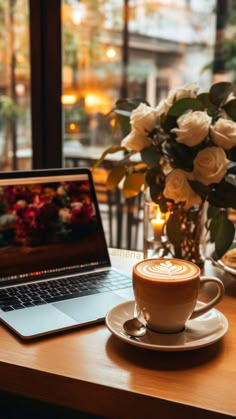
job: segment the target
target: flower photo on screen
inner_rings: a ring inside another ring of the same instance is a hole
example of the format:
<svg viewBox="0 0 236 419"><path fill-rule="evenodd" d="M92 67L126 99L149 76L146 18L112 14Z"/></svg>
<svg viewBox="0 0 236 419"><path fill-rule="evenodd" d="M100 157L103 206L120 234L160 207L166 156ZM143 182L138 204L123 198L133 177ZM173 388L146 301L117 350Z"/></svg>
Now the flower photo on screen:
<svg viewBox="0 0 236 419"><path fill-rule="evenodd" d="M50 243L69 242L82 238L88 231L96 229L96 213L90 195L88 182L84 181L74 181L57 183L1 186L0 191L0 246L16 245L17 246L32 246Z"/></svg>

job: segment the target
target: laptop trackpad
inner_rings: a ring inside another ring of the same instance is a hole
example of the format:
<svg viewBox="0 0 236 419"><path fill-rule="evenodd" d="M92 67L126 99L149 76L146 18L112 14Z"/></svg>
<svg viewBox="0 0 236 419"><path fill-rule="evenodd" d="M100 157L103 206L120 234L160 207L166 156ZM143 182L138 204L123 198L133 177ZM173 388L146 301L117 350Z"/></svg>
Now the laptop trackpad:
<svg viewBox="0 0 236 419"><path fill-rule="evenodd" d="M125 298L112 292L106 292L73 299L53 304L55 307L75 320L80 324L86 323L94 321L105 318L106 314L111 308L120 303L124 302Z"/></svg>

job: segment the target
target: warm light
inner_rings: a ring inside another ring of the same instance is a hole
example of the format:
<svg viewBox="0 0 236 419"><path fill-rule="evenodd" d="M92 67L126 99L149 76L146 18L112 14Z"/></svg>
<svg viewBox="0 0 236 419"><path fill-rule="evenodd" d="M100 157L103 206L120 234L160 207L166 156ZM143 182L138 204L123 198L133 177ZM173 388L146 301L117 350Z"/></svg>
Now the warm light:
<svg viewBox="0 0 236 419"><path fill-rule="evenodd" d="M161 213L159 206L157 206L156 217L151 220L152 228L153 228L154 238L157 241L161 241L161 237L163 234L163 227L166 221L165 215Z"/></svg>
<svg viewBox="0 0 236 419"><path fill-rule="evenodd" d="M86 106L91 107L99 105L101 101L100 100L99 96L98 95L88 94L85 98L85 102Z"/></svg>
<svg viewBox="0 0 236 419"><path fill-rule="evenodd" d="M104 95L99 93L100 92L89 93L85 95L85 104L86 108L87 108L94 112L101 112L106 113L108 110L109 105L110 107L110 103Z"/></svg>
<svg viewBox="0 0 236 419"><path fill-rule="evenodd" d="M80 127L78 123L74 122L70 122L67 127L67 130L66 131L70 133L80 133Z"/></svg>
<svg viewBox="0 0 236 419"><path fill-rule="evenodd" d="M76 125L74 123L70 123L69 126L70 131L75 131L76 129Z"/></svg>
<svg viewBox="0 0 236 419"><path fill-rule="evenodd" d="M15 87L15 91L17 96L23 96L25 93L25 88L24 84L20 83L17 83Z"/></svg>
<svg viewBox="0 0 236 419"><path fill-rule="evenodd" d="M61 100L62 104L65 105L72 105L76 103L77 101L77 96L74 94L64 94L66 95L62 95Z"/></svg>
<svg viewBox="0 0 236 419"><path fill-rule="evenodd" d="M78 11L74 11L72 15L72 20L74 24L78 24L80 23L82 18L81 17L81 13Z"/></svg>
<svg viewBox="0 0 236 419"><path fill-rule="evenodd" d="M81 23L84 18L85 20L86 14L86 8L84 4L80 3L75 7L77 8L73 10L72 15L72 22L76 25L80 24Z"/></svg>
<svg viewBox="0 0 236 419"><path fill-rule="evenodd" d="M116 50L112 47L109 47L106 51L106 56L110 59L111 59L115 58L116 54Z"/></svg>
<svg viewBox="0 0 236 419"><path fill-rule="evenodd" d="M110 121L110 126L113 128L115 128L116 124L116 119L114 118L113 117Z"/></svg>
<svg viewBox="0 0 236 419"><path fill-rule="evenodd" d="M26 61L25 56L22 54L17 54L16 59L18 63L22 63Z"/></svg>
<svg viewBox="0 0 236 419"><path fill-rule="evenodd" d="M95 112L103 113L105 114L109 112L112 106L112 104L110 98L102 92L98 91L99 90L95 90L93 91L87 91L81 92L81 93L85 100L85 106L88 112L90 112L97 113Z"/></svg>

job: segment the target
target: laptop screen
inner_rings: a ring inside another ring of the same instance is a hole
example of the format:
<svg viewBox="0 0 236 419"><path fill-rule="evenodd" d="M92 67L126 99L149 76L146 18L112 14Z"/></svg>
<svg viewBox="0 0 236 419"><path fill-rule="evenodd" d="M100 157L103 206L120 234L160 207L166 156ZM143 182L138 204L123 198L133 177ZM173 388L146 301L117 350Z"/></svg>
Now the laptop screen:
<svg viewBox="0 0 236 419"><path fill-rule="evenodd" d="M85 169L61 169L59 170L35 171L21 173L17 172L11 175L1 174L0 179L0 280L16 280L29 279L61 273L66 273L109 265L109 258L100 216L90 172Z"/></svg>

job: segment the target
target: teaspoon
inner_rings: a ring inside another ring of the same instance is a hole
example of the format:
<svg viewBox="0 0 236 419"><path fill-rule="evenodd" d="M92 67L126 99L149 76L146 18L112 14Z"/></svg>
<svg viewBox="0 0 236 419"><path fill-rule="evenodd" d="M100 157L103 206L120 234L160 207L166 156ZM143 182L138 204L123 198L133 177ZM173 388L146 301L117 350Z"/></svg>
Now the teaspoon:
<svg viewBox="0 0 236 419"><path fill-rule="evenodd" d="M139 318L134 317L124 322L123 327L123 328L128 335L132 337L139 337L143 336L146 332L146 328L144 324L137 319Z"/></svg>

